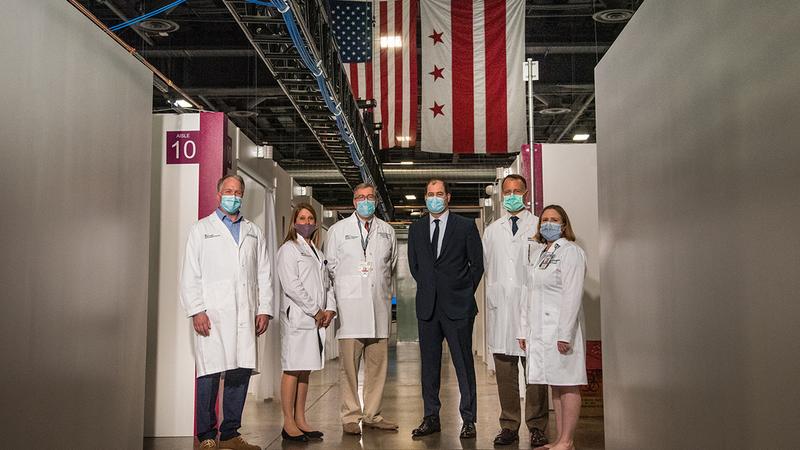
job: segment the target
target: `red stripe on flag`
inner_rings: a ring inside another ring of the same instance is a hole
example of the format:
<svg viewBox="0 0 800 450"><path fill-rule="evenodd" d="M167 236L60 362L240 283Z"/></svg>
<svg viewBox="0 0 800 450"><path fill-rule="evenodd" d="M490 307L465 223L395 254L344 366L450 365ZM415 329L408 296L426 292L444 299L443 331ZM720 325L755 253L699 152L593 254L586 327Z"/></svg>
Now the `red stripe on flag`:
<svg viewBox="0 0 800 450"><path fill-rule="evenodd" d="M452 80L452 104L450 110L453 127L453 153L474 153L474 109L473 44L473 2L458 0L451 0L451 28L452 56L451 70ZM456 128L463 130L471 130L467 133L457 132Z"/></svg>
<svg viewBox="0 0 800 450"><path fill-rule="evenodd" d="M381 69L380 74L380 104L382 128L381 133L381 148L389 148L388 137L388 104L390 95L388 92L388 49L384 47L380 47L380 65ZM379 10L380 38L386 37L387 33L388 10L386 2L380 2ZM373 43L380 46L380 39Z"/></svg>
<svg viewBox="0 0 800 450"><path fill-rule="evenodd" d="M349 63L350 81L351 86L354 97L357 99L359 98L359 84L358 75L359 77L358 68L358 63Z"/></svg>
<svg viewBox="0 0 800 450"><path fill-rule="evenodd" d="M403 87L405 81L403 75L403 48L408 44L405 42L401 42L402 47L394 49L395 62L395 112L394 117L395 141L390 144L393 147L399 144L403 143L396 140L398 137L403 135L402 123L403 121ZM394 1L395 13L395 17L394 32L396 36L403 36L403 1Z"/></svg>
<svg viewBox="0 0 800 450"><path fill-rule="evenodd" d="M375 96L373 88L373 70L371 61L364 64L365 76L365 85L366 83L365 92L365 99L374 99Z"/></svg>
<svg viewBox="0 0 800 450"><path fill-rule="evenodd" d="M416 147L417 114L417 110L416 106L418 101L417 86L418 81L417 76L417 55L416 51L417 45L416 35L418 8L418 0L409 0L410 4L409 8L410 12L409 22L410 38L408 45L409 57L410 99L411 111L409 111L409 136L410 138L409 147Z"/></svg>
<svg viewBox="0 0 800 450"><path fill-rule="evenodd" d="M508 149L507 77L506 42L506 0L484 0L485 28L485 44L486 110L486 153L507 153Z"/></svg>

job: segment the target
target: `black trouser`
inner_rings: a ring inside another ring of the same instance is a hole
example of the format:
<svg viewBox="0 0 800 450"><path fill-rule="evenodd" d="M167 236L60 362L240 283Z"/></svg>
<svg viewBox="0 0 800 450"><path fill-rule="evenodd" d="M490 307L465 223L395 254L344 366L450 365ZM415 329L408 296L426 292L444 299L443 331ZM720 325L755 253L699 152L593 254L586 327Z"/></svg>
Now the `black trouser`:
<svg viewBox="0 0 800 450"><path fill-rule="evenodd" d="M419 336L422 368L422 388L425 416L438 416L441 405L439 395L441 376L442 342L446 338L456 373L459 387L460 395L459 411L464 422L476 422L477 415L476 382L472 349L472 336L474 317L454 320L448 318L436 304L432 317L428 320L418 320Z"/></svg>

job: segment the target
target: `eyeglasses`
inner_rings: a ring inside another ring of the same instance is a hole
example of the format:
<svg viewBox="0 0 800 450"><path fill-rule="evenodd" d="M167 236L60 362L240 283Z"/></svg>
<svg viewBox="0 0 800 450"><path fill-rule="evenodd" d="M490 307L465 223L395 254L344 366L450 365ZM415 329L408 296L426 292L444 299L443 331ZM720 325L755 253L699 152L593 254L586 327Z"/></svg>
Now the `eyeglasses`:
<svg viewBox="0 0 800 450"><path fill-rule="evenodd" d="M222 195L234 195L240 197L244 196L243 195L243 191L239 190L227 189L221 191Z"/></svg>
<svg viewBox="0 0 800 450"><path fill-rule="evenodd" d="M369 195L363 195L355 196L354 199L358 201L369 200L374 201L376 200L376 196L371 194Z"/></svg>
<svg viewBox="0 0 800 450"><path fill-rule="evenodd" d="M427 198L432 197L437 197L442 198L446 197L446 194L442 192L432 193L434 192L426 192L426 195L425 195Z"/></svg>

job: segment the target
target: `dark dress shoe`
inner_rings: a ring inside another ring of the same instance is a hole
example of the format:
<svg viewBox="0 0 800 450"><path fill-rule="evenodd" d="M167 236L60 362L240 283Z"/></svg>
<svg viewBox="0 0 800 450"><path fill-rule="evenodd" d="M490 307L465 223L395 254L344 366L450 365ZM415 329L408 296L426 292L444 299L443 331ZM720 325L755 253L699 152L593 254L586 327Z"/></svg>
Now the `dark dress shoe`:
<svg viewBox="0 0 800 450"><path fill-rule="evenodd" d="M517 441L519 437L518 433L506 428L504 428L495 438L493 442L495 446L496 445L509 445Z"/></svg>
<svg viewBox="0 0 800 450"><path fill-rule="evenodd" d="M287 441L296 442L308 442L309 438L306 434L302 434L295 436L290 435L285 429L282 429L282 433L281 433L283 440Z"/></svg>
<svg viewBox="0 0 800 450"><path fill-rule="evenodd" d="M462 427L459 438L464 439L472 439L476 437L476 430L475 426L473 422L465 422Z"/></svg>
<svg viewBox="0 0 800 450"><path fill-rule="evenodd" d="M441 431L440 420L438 416L424 416L421 425L412 431L412 437L420 437L429 435Z"/></svg>
<svg viewBox="0 0 800 450"><path fill-rule="evenodd" d="M324 433L320 431L303 431L303 432L309 439L316 440L322 439L324 435Z"/></svg>
<svg viewBox="0 0 800 450"><path fill-rule="evenodd" d="M533 428L530 433L530 441L532 447L540 447L546 445L548 441L543 431L537 428Z"/></svg>

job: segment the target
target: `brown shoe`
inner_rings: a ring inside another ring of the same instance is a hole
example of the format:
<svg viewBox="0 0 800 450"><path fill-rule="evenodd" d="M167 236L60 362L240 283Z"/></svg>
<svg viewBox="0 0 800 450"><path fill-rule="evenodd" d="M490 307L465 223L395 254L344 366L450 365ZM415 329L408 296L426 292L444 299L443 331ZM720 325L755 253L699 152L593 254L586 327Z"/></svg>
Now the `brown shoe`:
<svg viewBox="0 0 800 450"><path fill-rule="evenodd" d="M218 447L219 449L240 450L260 450L262 449L258 446L250 444L244 440L241 436L237 436L233 438L228 440L220 441Z"/></svg>
<svg viewBox="0 0 800 450"><path fill-rule="evenodd" d="M398 425L390 421L385 419L386 418L379 417L377 421L371 422L364 421L363 423L365 427L389 431L398 431Z"/></svg>
<svg viewBox="0 0 800 450"><path fill-rule="evenodd" d="M217 442L213 439L207 439L202 441L201 440L199 448L202 450L211 449L217 449Z"/></svg>
<svg viewBox="0 0 800 450"><path fill-rule="evenodd" d="M343 432L347 434L354 435L359 435L361 434L361 430L358 424L359 423L353 422L343 423Z"/></svg>

